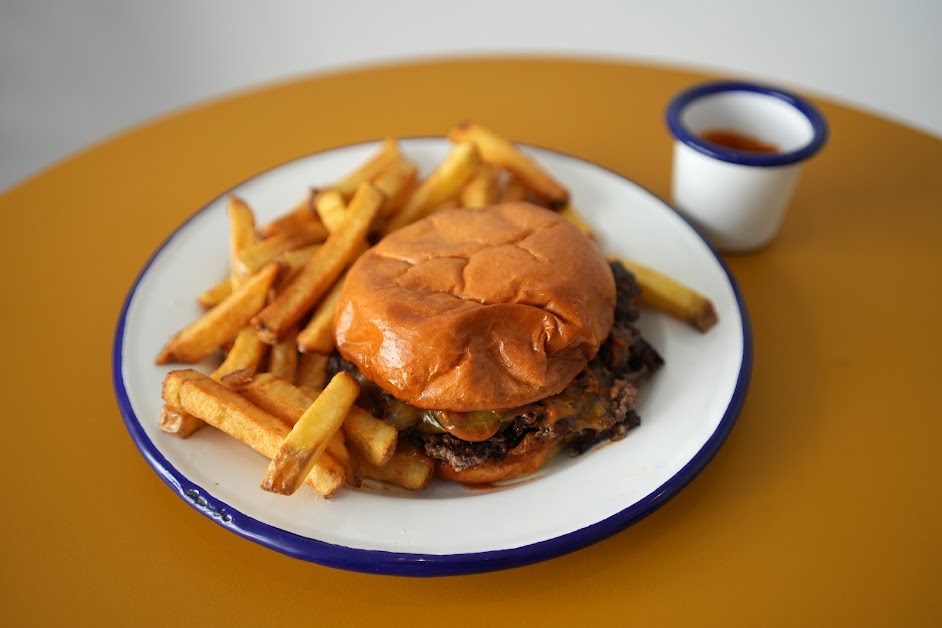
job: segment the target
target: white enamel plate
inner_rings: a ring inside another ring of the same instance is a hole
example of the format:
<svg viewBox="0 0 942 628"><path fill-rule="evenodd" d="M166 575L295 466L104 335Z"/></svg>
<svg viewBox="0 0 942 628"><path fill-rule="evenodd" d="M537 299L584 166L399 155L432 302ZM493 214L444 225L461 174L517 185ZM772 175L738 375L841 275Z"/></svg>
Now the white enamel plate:
<svg viewBox="0 0 942 628"><path fill-rule="evenodd" d="M144 267L128 295L117 326L113 351L113 376L118 402L129 432L144 457L166 483L197 510L234 533L291 556L334 567L358 571L415 576L461 574L508 568L544 560L587 546L636 522L672 497L701 471L725 440L742 407L751 371L751 332L744 304L733 278L712 248L668 205L634 183L599 166L549 150L525 147L540 163L568 186L575 204L595 228L604 252L625 256L664 271L712 298L720 320L706 335L652 310L642 312L641 330L665 358L667 365L642 387L638 411L643 423L622 441L601 446L578 458L559 457L533 478L504 487L481 490L437 481L420 492L376 488L345 489L327 501L306 487L291 497L272 495L258 488L268 461L240 443L209 427L184 440L159 430L161 381L170 367L155 367L154 358L168 337L201 314L194 298L228 273L228 229L225 193L205 207L169 236ZM330 183L356 167L378 148L369 142L308 156L265 172L229 191L246 199L261 224L287 210L313 186ZM401 150L427 172L446 154L449 143L440 137L400 140ZM208 373L213 364L197 365Z"/></svg>

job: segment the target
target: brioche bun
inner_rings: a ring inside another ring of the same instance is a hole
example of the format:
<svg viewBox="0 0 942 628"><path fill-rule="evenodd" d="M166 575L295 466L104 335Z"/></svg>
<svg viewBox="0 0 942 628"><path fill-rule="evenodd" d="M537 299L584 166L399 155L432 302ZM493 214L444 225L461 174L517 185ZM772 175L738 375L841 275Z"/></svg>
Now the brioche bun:
<svg viewBox="0 0 942 628"><path fill-rule="evenodd" d="M510 480L533 473L540 469L563 448L563 444L559 439L547 438L543 439L526 438L502 460L489 461L458 471L450 464L443 462L436 466L436 476L440 479L470 485L489 484Z"/></svg>
<svg viewBox="0 0 942 628"><path fill-rule="evenodd" d="M596 244L558 214L528 203L508 203L487 208L443 210L390 234L359 258L348 272L335 315L336 347L343 357L357 366L366 378L400 400L420 408L464 412L517 407L561 392L595 355L612 327L616 294L612 270Z"/></svg>

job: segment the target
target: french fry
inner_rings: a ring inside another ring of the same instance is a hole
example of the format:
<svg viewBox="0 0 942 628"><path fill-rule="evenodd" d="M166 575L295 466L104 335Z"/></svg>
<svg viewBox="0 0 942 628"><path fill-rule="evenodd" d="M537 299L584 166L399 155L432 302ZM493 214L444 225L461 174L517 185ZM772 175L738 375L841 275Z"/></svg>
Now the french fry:
<svg viewBox="0 0 942 628"><path fill-rule="evenodd" d="M237 335L223 362L210 376L214 381L221 381L235 372L244 371L254 373L267 353L268 345L260 341L252 327L245 326ZM165 432L175 435L181 438L186 438L205 425L205 422L180 410L171 408L165 403L161 416L160 428Z"/></svg>
<svg viewBox="0 0 942 628"><path fill-rule="evenodd" d="M256 229L260 238L269 238L278 233L294 230L299 227L314 222L319 222L317 215L314 210L313 202L316 192L312 188L303 198L288 211Z"/></svg>
<svg viewBox="0 0 942 628"><path fill-rule="evenodd" d="M283 231L250 246L239 252L237 256L239 266L251 275L267 263L289 251L323 242L328 234L327 229L319 222L312 221L298 226L291 230Z"/></svg>
<svg viewBox="0 0 942 628"><path fill-rule="evenodd" d="M505 203L516 202L520 202L528 200L528 189L522 180L518 176L511 174L505 182L500 197L500 202Z"/></svg>
<svg viewBox="0 0 942 628"><path fill-rule="evenodd" d="M345 222L347 215L347 206L342 192L336 188L328 188L319 192L316 197L314 202L318 216L329 232L335 231L341 228Z"/></svg>
<svg viewBox="0 0 942 628"><path fill-rule="evenodd" d="M455 198L450 198L432 208L427 214L431 214L439 211L443 211L449 209L453 209L461 207L460 201Z"/></svg>
<svg viewBox="0 0 942 628"><path fill-rule="evenodd" d="M245 268L237 252L235 255L236 263L246 275L256 271L264 263L271 260L277 243L283 248L289 249L276 256L278 260L284 262L286 267L280 282L289 279L310 257L314 251L313 245L296 248L298 240L304 236L293 235L294 242L284 235L279 236L259 249L255 249L256 241L244 248L249 250L245 255L245 260L251 268ZM323 241L327 234L326 228L322 225L313 210L305 206L311 202L301 203L289 214L273 221L259 230L259 235L266 238L289 232L308 234L318 229L323 233L317 241ZM197 297L197 302L203 309L210 309L221 302L232 293L232 280L230 275L207 290ZM271 254L265 255L266 248Z"/></svg>
<svg viewBox="0 0 942 628"><path fill-rule="evenodd" d="M261 338L267 342L273 343L302 318L320 299L328 290L362 247L365 237L376 214L383 201L383 195L370 183L363 183L351 201L348 218L344 229L332 233L299 273L277 296L274 300L257 314L253 320Z"/></svg>
<svg viewBox="0 0 942 628"><path fill-rule="evenodd" d="M164 380L164 399L171 407L180 409L201 419L247 445L270 460L276 456L283 441L290 431L287 425L271 414L257 407L242 396L210 378L190 369L169 372ZM342 466L331 458L324 458L314 464L306 480L323 498L332 497L345 483L345 472Z"/></svg>
<svg viewBox="0 0 942 628"><path fill-rule="evenodd" d="M337 429L328 442L326 449L322 455L332 457L336 462L344 467L345 471L347 484L354 487L360 487L362 479L359 462L353 455L349 449L347 442L346 436L342 429ZM319 391L318 395L323 391Z"/></svg>
<svg viewBox="0 0 942 628"><path fill-rule="evenodd" d="M265 306L268 292L278 275L280 267L277 263L270 263L250 278L219 305L210 310L172 337L156 357L156 364L166 364L171 362L188 363L198 362L234 339L238 332Z"/></svg>
<svg viewBox="0 0 942 628"><path fill-rule="evenodd" d="M271 346L271 350L269 356L268 371L277 376L290 382L294 381L299 361L298 343L297 339L296 328L292 328L281 338L276 343Z"/></svg>
<svg viewBox="0 0 942 628"><path fill-rule="evenodd" d="M239 386L238 391L251 402L277 417L289 426L293 426L313 402L316 397L276 375L268 372L257 374Z"/></svg>
<svg viewBox="0 0 942 628"><path fill-rule="evenodd" d="M218 379L219 383L232 390L238 391L252 381L256 374L254 369L247 368L234 371L225 375ZM215 378L210 377L215 380Z"/></svg>
<svg viewBox="0 0 942 628"><path fill-rule="evenodd" d="M243 249L255 243L255 235L252 231L255 219L245 202L230 196L228 211L230 217L229 254L229 268L236 268L241 275L247 275L238 263L238 252ZM207 289L196 298L196 302L205 310L215 307L232 293L233 273L231 270L229 276Z"/></svg>
<svg viewBox="0 0 942 628"><path fill-rule="evenodd" d="M304 352L315 352L323 354L328 354L332 352L335 346L333 331L333 323L334 311L340 298L345 278L340 277L317 306L311 318L307 324L297 335L297 346Z"/></svg>
<svg viewBox="0 0 942 628"><path fill-rule="evenodd" d="M230 228L230 244L229 248L230 268L230 279L233 289L237 289L248 277L252 272L241 264L239 254L247 248L255 244L256 238L254 213L244 200L234 195L229 195L227 208Z"/></svg>
<svg viewBox="0 0 942 628"><path fill-rule="evenodd" d="M347 444L346 436L342 429L338 429L328 442L326 450L322 455L329 455L345 468L347 484L356 487L360 487L362 478L360 469L359 462L351 453Z"/></svg>
<svg viewBox="0 0 942 628"><path fill-rule="evenodd" d="M401 156L386 165L382 171L372 180L373 184L385 195L386 200L380 212L380 216L386 218L398 211L411 194L417 181L418 167L411 161Z"/></svg>
<svg viewBox="0 0 942 628"><path fill-rule="evenodd" d="M579 211L572 204L568 204L558 212L559 214L574 225L588 237L594 239L595 237L594 233L591 227Z"/></svg>
<svg viewBox="0 0 942 628"><path fill-rule="evenodd" d="M247 369L254 371L258 368L270 347L259 339L254 329L250 326L245 326L237 334L234 341L225 358L218 368L210 376L217 381L236 371Z"/></svg>
<svg viewBox="0 0 942 628"><path fill-rule="evenodd" d="M342 426L343 432L346 436L348 444L355 450L361 459L377 467L386 465L391 459L396 450L398 438L398 431L392 425L375 417L364 409L358 406L354 406L347 415Z"/></svg>
<svg viewBox="0 0 942 628"><path fill-rule="evenodd" d="M705 332L718 322L718 317L711 300L690 287L683 284L672 277L645 265L618 257L612 257L624 265L635 277L640 288L638 303L664 312L692 326L701 332Z"/></svg>
<svg viewBox="0 0 942 628"><path fill-rule="evenodd" d="M160 429L165 432L183 438L187 438L192 435L195 431L204 426L205 422L181 410L175 409L168 404L164 404L161 411L161 417L159 425Z"/></svg>
<svg viewBox="0 0 942 628"><path fill-rule="evenodd" d="M327 378L329 355L312 352L304 352L300 354L298 369L296 375L296 382L297 386L305 389L315 389L319 391L323 389L327 382Z"/></svg>
<svg viewBox="0 0 942 628"><path fill-rule="evenodd" d="M465 185L460 194L460 205L464 207L487 207L497 202L500 192L499 169L489 164L483 163Z"/></svg>
<svg viewBox="0 0 942 628"><path fill-rule="evenodd" d="M345 372L340 372L332 378L320 396L318 396L289 432L270 464L261 484L262 490L287 495L292 494L299 488L325 450L328 443L340 426L359 394L359 387L354 378Z"/></svg>
<svg viewBox="0 0 942 628"><path fill-rule="evenodd" d="M534 192L545 200L552 209L563 208L569 201L569 192L563 185L532 159L521 151L510 141L487 128L470 121L465 121L452 128L448 135L450 140L457 143L472 142L476 145L483 161L505 169L517 176Z"/></svg>
<svg viewBox="0 0 942 628"><path fill-rule="evenodd" d="M392 161L400 157L400 152L395 138L385 138L377 152L353 171L331 186L336 189L346 198L350 198L357 190L362 183L370 181L374 178Z"/></svg>
<svg viewBox="0 0 942 628"><path fill-rule="evenodd" d="M276 292L289 283L301 270L313 256L320 247L320 245L316 244L286 251L275 259L284 268L276 284Z"/></svg>
<svg viewBox="0 0 942 628"><path fill-rule="evenodd" d="M182 369L171 371L164 379L162 383L162 390L161 395L166 407L178 412L184 411L180 397L183 385L190 381L200 380L206 378L207 376L193 369Z"/></svg>
<svg viewBox="0 0 942 628"><path fill-rule="evenodd" d="M227 276L226 278L209 288L197 297L197 303L204 309L208 310L220 303L232 293L232 284L231 277Z"/></svg>
<svg viewBox="0 0 942 628"><path fill-rule="evenodd" d="M373 465L365 460L360 461L364 478L368 478L401 487L414 490L425 488L433 476L435 465L433 460L407 440L400 440L396 450L389 462L382 466Z"/></svg>
<svg viewBox="0 0 942 628"><path fill-rule="evenodd" d="M312 394L271 373L260 373L238 387L240 393L254 404L275 416L290 426L294 426L322 391ZM359 466L352 457L346 445L346 438L343 432L338 431L330 438L323 456L331 457L345 468L347 482L354 486L359 486L360 480Z"/></svg>
<svg viewBox="0 0 942 628"><path fill-rule="evenodd" d="M389 233L423 217L432 209L449 199L456 198L467 181L474 173L480 163L480 156L474 144L470 142L460 142L455 144L444 158L429 175L419 184L403 206L388 222L384 229L384 233Z"/></svg>

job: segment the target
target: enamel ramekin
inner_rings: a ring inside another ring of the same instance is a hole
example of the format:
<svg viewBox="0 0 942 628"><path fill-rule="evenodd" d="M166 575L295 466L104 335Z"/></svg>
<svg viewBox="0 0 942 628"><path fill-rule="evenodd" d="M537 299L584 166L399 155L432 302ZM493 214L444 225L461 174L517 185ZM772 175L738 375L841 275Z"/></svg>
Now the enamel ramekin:
<svg viewBox="0 0 942 628"><path fill-rule="evenodd" d="M672 202L719 250L737 252L759 249L773 240L781 225L803 164L826 144L829 127L823 115L806 99L781 89L756 83L737 81L717 81L698 85L681 92L670 101L666 114L667 124L674 138L672 181ZM718 130L743 135L775 148L774 152L755 152L713 143L703 138L704 133Z"/></svg>

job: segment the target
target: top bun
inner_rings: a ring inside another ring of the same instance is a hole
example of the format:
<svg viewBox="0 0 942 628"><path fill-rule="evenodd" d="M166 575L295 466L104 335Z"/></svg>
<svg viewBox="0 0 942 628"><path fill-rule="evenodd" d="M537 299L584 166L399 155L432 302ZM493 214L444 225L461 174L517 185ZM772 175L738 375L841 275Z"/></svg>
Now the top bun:
<svg viewBox="0 0 942 628"><path fill-rule="evenodd" d="M562 391L597 352L614 322L615 286L612 271L597 245L557 213L526 203L510 203L482 209L443 210L392 233L360 257L348 272L335 315L336 342L339 352L358 367L365 377L397 398L423 409L463 411L504 409L530 403Z"/></svg>

